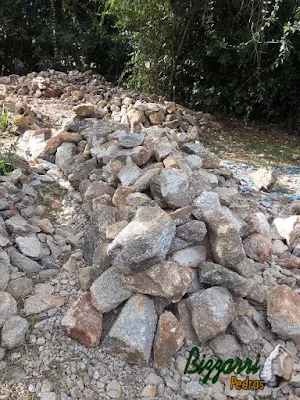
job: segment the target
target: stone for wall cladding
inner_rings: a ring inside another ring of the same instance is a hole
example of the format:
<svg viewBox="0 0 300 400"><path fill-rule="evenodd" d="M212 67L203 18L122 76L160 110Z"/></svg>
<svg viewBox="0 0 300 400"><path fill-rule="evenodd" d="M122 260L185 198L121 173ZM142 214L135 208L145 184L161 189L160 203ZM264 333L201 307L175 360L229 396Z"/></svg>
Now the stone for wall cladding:
<svg viewBox="0 0 300 400"><path fill-rule="evenodd" d="M73 303L64 316L61 321L61 324L67 334L72 338L89 348L99 345L102 331L102 313L95 309L91 302L91 297L90 293L84 293Z"/></svg>
<svg viewBox="0 0 300 400"><path fill-rule="evenodd" d="M108 253L111 257L121 264L129 264L132 269L137 271L146 266L142 263L152 258L160 259L164 259L171 244L172 240L175 235L175 231L176 227L174 221L170 218L168 214L158 207L142 207L137 212L135 217L119 234L109 246Z"/></svg>
<svg viewBox="0 0 300 400"><path fill-rule="evenodd" d="M270 261L273 253L273 249L271 240L267 237L263 235L258 233L254 233L243 240L243 245L245 252L248 256L256 261L263 262Z"/></svg>
<svg viewBox="0 0 300 400"><path fill-rule="evenodd" d="M99 276L90 287L91 297L92 303L94 307L102 313L111 311L117 307L120 304L132 296L133 292L126 288L122 282L121 276L121 272L115 267L111 267Z"/></svg>
<svg viewBox="0 0 300 400"><path fill-rule="evenodd" d="M230 293L226 288L216 286L196 293L187 299L187 304L192 316L192 324L199 339L200 343L206 342L211 339L215 338L218 334L225 331L230 323L232 322L235 316L235 305Z"/></svg>
<svg viewBox="0 0 300 400"><path fill-rule="evenodd" d="M131 364L136 364L144 366L147 366L149 362L157 321L157 316L154 307L154 302L146 296L140 294L136 294L127 301L110 331L103 342L103 349L110 354L121 358L125 361Z"/></svg>
<svg viewBox="0 0 300 400"><path fill-rule="evenodd" d="M127 288L136 292L166 298L173 302L179 301L183 297L187 290L193 279L193 273L189 268L183 267L174 263L166 261L163 261L143 271L131 275L127 275L122 278L122 282Z"/></svg>
<svg viewBox="0 0 300 400"><path fill-rule="evenodd" d="M298 344L300 344L300 316L299 312L300 306L300 295L294 292L292 289L285 285L281 285L272 290L268 297L267 304L267 313L268 321L270 322L272 331L278 335L286 339L292 339Z"/></svg>
<svg viewBox="0 0 300 400"><path fill-rule="evenodd" d="M183 344L184 337L184 333L182 328L176 317L171 312L167 311L160 316L155 336L154 343L154 362L153 364L154 368L166 368L170 364L172 356L180 349Z"/></svg>
<svg viewBox="0 0 300 400"><path fill-rule="evenodd" d="M229 268L233 268L245 258L245 254L241 239L235 226L219 211L208 211L203 214L204 221L206 222L208 228L209 240L215 260L218 263Z"/></svg>

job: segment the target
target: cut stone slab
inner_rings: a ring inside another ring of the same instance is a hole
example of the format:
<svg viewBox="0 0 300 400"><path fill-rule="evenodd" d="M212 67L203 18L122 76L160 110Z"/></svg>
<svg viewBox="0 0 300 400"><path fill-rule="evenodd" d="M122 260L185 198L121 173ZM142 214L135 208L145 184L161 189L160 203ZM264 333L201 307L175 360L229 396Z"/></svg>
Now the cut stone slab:
<svg viewBox="0 0 300 400"><path fill-rule="evenodd" d="M264 263L262 262L270 261L273 253L273 248L272 243L270 238L258 233L254 233L243 240L243 244L244 250L248 257L252 258L253 260Z"/></svg>
<svg viewBox="0 0 300 400"><path fill-rule="evenodd" d="M76 340L80 343L89 348L99 345L102 331L102 313L95 309L92 304L90 293L84 293L73 303L64 316L61 321L61 324L67 335Z"/></svg>
<svg viewBox="0 0 300 400"><path fill-rule="evenodd" d="M122 281L127 288L135 292L161 297L171 300L173 302L179 301L186 292L193 279L193 273L191 269L183 267L175 263L163 261L143 271L130 275L123 276Z"/></svg>
<svg viewBox="0 0 300 400"><path fill-rule="evenodd" d="M154 368L166 368L171 362L172 356L182 347L184 339L184 331L176 317L171 312L167 311L160 316L157 329L155 336L154 343Z"/></svg>
<svg viewBox="0 0 300 400"><path fill-rule="evenodd" d="M115 267L111 267L104 272L91 286L90 288L92 304L97 310L103 313L108 312L113 310L123 302L132 296L133 292L128 289L122 282L121 276L121 272Z"/></svg>
<svg viewBox="0 0 300 400"><path fill-rule="evenodd" d="M225 288L216 286L194 294L186 300L192 316L192 323L199 340L202 343L214 338L220 333L225 331L230 323L232 322L235 316L235 304L229 291Z"/></svg>
<svg viewBox="0 0 300 400"><path fill-rule="evenodd" d="M206 248L203 246L192 246L174 252L168 256L168 259L182 266L182 267L186 267L197 268L200 262L206 260Z"/></svg>
<svg viewBox="0 0 300 400"><path fill-rule="evenodd" d="M291 339L295 341L295 343L300 344L300 315L299 311L300 307L300 295L294 292L291 288L286 285L280 285L271 291L267 300L267 316L268 320L271 325L271 331L285 339Z"/></svg>
<svg viewBox="0 0 300 400"><path fill-rule="evenodd" d="M149 362L155 330L157 322L157 317L154 306L154 302L146 296L140 294L136 294L129 299L123 308L113 326L103 342L103 349L113 356L119 357L129 364L137 364L143 366L147 366Z"/></svg>
<svg viewBox="0 0 300 400"><path fill-rule="evenodd" d="M142 263L155 257L157 260L165 258L175 233L176 227L174 221L170 218L168 214L158 207L141 207L137 212L135 217L119 234L110 245L108 249L108 255L121 264L125 263L129 264L132 269L136 271L145 267Z"/></svg>
<svg viewBox="0 0 300 400"><path fill-rule="evenodd" d="M38 239L35 235L30 235L32 236L22 237L20 236L16 237L15 241L19 249L23 255L37 259L41 258L42 254L42 250L40 241Z"/></svg>
<svg viewBox="0 0 300 400"><path fill-rule="evenodd" d="M1 291L0 294L0 329L2 328L4 324L9 318L17 313L17 303L16 301L11 294L7 293L8 292Z"/></svg>
<svg viewBox="0 0 300 400"><path fill-rule="evenodd" d="M37 314L52 308L57 308L63 306L65 302L65 299L59 296L54 295L46 293L41 294L33 295L25 299L24 304L24 311L25 315Z"/></svg>
<svg viewBox="0 0 300 400"><path fill-rule="evenodd" d="M25 335L29 327L29 324L27 320L18 316L13 316L4 323L1 335L1 346L10 350L22 344L25 339Z"/></svg>
<svg viewBox="0 0 300 400"><path fill-rule="evenodd" d="M234 268L238 264L246 257L243 246L242 241L236 228L220 211L209 211L204 213L203 217L208 229L209 240L215 260L219 264L228 268Z"/></svg>
<svg viewBox="0 0 300 400"><path fill-rule="evenodd" d="M240 296L246 296L248 292L249 288L249 283L252 280L248 280L237 273L231 270L220 265L216 264L212 262L201 262L198 271L198 275L200 283L206 283L212 286L224 286L235 295Z"/></svg>

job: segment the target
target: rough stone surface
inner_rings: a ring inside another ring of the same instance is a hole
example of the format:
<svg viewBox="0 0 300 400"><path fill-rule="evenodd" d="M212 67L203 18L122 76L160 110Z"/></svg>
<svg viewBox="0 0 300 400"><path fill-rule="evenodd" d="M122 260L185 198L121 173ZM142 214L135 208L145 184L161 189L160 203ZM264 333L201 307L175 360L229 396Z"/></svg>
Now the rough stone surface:
<svg viewBox="0 0 300 400"><path fill-rule="evenodd" d="M25 335L29 327L29 324L27 320L18 316L13 316L4 323L1 335L1 345L5 348L12 349L22 344L25 339Z"/></svg>
<svg viewBox="0 0 300 400"><path fill-rule="evenodd" d="M235 305L229 291L222 287L213 287L194 294L186 300L192 316L192 323L196 333L200 342L205 342L216 337L219 333L224 332L235 316Z"/></svg>
<svg viewBox="0 0 300 400"><path fill-rule="evenodd" d="M85 293L76 300L71 306L66 313L62 319L61 324L67 334L74 339L78 341L88 348L93 347L99 345L102 331L102 314L94 308L91 302L91 298L90 293Z"/></svg>
<svg viewBox="0 0 300 400"><path fill-rule="evenodd" d="M11 294L2 291L1 293L0 291L0 328L2 328L4 324L10 317L15 315L17 312L17 303L15 299L13 298Z"/></svg>
<svg viewBox="0 0 300 400"><path fill-rule="evenodd" d="M271 240L267 237L261 234L257 233L258 234L253 234L249 236L243 240L243 245L245 252L247 256L257 261L261 262L270 261L271 257L273 253L273 249Z"/></svg>
<svg viewBox="0 0 300 400"><path fill-rule="evenodd" d="M136 294L130 298L123 308L116 321L103 343L103 347L108 353L121 358L127 362L142 365L148 365L157 321L157 316L155 312L153 300L151 300L147 297L139 294Z"/></svg>
<svg viewBox="0 0 300 400"><path fill-rule="evenodd" d="M154 344L154 368L166 368L170 364L172 356L180 349L183 344L184 337L184 333L182 328L179 322L174 315L170 312L166 311L159 318L157 330L155 335Z"/></svg>

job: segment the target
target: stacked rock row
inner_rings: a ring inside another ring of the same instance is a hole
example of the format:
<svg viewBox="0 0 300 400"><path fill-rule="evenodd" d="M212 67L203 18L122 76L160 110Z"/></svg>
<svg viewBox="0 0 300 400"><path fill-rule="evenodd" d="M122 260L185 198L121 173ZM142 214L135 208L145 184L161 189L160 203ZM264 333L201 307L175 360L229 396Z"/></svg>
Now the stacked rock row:
<svg viewBox="0 0 300 400"><path fill-rule="evenodd" d="M153 350L154 367L165 367L186 339L187 344L208 343L227 330L234 333L241 343L247 344L258 339L264 313L265 306L272 331L281 337L298 340L300 327L296 309L300 304L300 297L296 292L300 276L288 268L299 268L299 217L293 216L288 219L276 219L270 226L267 215L238 196L237 185L229 170L221 165L220 160L197 141L192 141L180 131L164 126L139 127L139 133L131 133L129 126L92 118L82 118L84 108L90 114L93 109L86 103L73 109L80 115L64 127L66 135L78 135L76 143L64 142L56 149L55 160L74 188L80 191L83 209L89 217L89 225L85 233L84 256L89 266L80 270L79 277L84 292L63 317L62 324L67 334L87 346L97 346L101 341L102 315L123 307L110 331L101 344L108 353L120 357L129 363L148 365ZM139 102L132 110L152 109L153 105ZM42 154L47 157L47 152L54 153L53 147L45 146ZM244 301L251 308L248 302L259 308L245 311Z"/></svg>

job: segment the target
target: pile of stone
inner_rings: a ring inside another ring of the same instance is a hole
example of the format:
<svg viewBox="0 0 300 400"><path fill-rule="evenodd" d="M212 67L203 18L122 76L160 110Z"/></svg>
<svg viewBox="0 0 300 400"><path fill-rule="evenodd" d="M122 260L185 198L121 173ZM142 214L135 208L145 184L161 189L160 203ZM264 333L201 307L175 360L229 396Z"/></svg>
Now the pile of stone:
<svg viewBox="0 0 300 400"><path fill-rule="evenodd" d="M23 77L17 92L22 93L26 85L29 94L43 96L54 80L62 96L75 96L77 104L74 108L75 117L66 122L61 130L28 129L19 140L19 153L30 162L35 160L33 182L19 169L2 178L0 202L0 243L3 249L0 255L0 324L3 347L11 348L21 343L28 329L27 314L62 306L62 299L52 294L45 296L36 294L25 299L24 316L18 316L17 304L9 280L18 278L20 271L25 284L26 274L40 269L46 256L51 256L59 244L52 243L53 228L48 220L37 220L24 211L35 195L34 186L38 184L58 182L74 191L89 221L84 233L83 254L87 266L79 268L78 276L83 293L67 311L61 322L66 333L87 347L102 346L107 352L133 364L148 365L152 358L155 368L165 368L184 342L190 345L209 344L219 356L228 344L248 345L271 331L282 339L300 341L299 296L298 291L300 279L300 208L297 202L292 203L289 216L281 217L238 193L238 186L229 169L221 164L220 159L201 144L201 136L207 127L214 129L219 128L208 115L191 112L171 102L154 103L109 89L101 80L89 74L66 74L47 72L34 76ZM108 334L102 339L104 315L118 313ZM80 262L75 257L70 263Z"/></svg>

